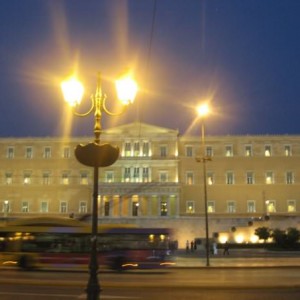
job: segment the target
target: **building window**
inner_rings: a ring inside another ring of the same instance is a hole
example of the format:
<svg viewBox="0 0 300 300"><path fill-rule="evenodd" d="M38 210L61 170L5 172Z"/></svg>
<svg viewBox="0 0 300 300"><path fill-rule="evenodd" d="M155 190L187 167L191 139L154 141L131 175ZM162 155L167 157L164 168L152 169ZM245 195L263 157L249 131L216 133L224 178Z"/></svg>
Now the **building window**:
<svg viewBox="0 0 300 300"><path fill-rule="evenodd" d="M165 146L160 146L160 156L162 157L166 157L167 155L167 147Z"/></svg>
<svg viewBox="0 0 300 300"><path fill-rule="evenodd" d="M87 202L85 201L80 201L79 204L79 213L87 213Z"/></svg>
<svg viewBox="0 0 300 300"><path fill-rule="evenodd" d="M270 157L272 155L272 151L270 150L272 150L270 145L265 145L265 152L264 153L266 157Z"/></svg>
<svg viewBox="0 0 300 300"><path fill-rule="evenodd" d="M252 172L247 172L246 175L246 183L252 185L250 184L254 184L254 173Z"/></svg>
<svg viewBox="0 0 300 300"><path fill-rule="evenodd" d="M232 157L233 155L233 149L232 145L226 145L225 148L225 156L228 157Z"/></svg>
<svg viewBox="0 0 300 300"><path fill-rule="evenodd" d="M190 171L186 173L186 184L189 185L193 185L194 183L194 176L193 172Z"/></svg>
<svg viewBox="0 0 300 300"><path fill-rule="evenodd" d="M83 172L81 173L80 174L80 184L83 185L88 185L88 174L87 172Z"/></svg>
<svg viewBox="0 0 300 300"><path fill-rule="evenodd" d="M167 182L168 180L168 172L166 171L160 171L159 174L159 182Z"/></svg>
<svg viewBox="0 0 300 300"><path fill-rule="evenodd" d="M12 159L14 158L14 147L8 147L7 150L7 158Z"/></svg>
<svg viewBox="0 0 300 300"><path fill-rule="evenodd" d="M107 199L105 199L104 204L104 216L109 216L110 214L110 201Z"/></svg>
<svg viewBox="0 0 300 300"><path fill-rule="evenodd" d="M130 157L131 155L131 143L130 142L126 142L124 148L125 155L126 157Z"/></svg>
<svg viewBox="0 0 300 300"><path fill-rule="evenodd" d="M33 148L31 147L26 147L25 152L25 158L28 159L32 159L33 157Z"/></svg>
<svg viewBox="0 0 300 300"><path fill-rule="evenodd" d="M70 181L69 174L66 172L65 171L62 175L61 182L63 185L69 185Z"/></svg>
<svg viewBox="0 0 300 300"><path fill-rule="evenodd" d="M66 158L70 158L70 148L68 147L64 147L63 150L63 158L68 159Z"/></svg>
<svg viewBox="0 0 300 300"><path fill-rule="evenodd" d="M140 154L140 143L139 142L135 142L134 145L134 156L139 156Z"/></svg>
<svg viewBox="0 0 300 300"><path fill-rule="evenodd" d="M143 167L143 176L142 174L143 178L143 182L149 182L149 168L147 167Z"/></svg>
<svg viewBox="0 0 300 300"><path fill-rule="evenodd" d="M23 178L23 183L24 185L28 185L31 184L31 173L29 172L25 172Z"/></svg>
<svg viewBox="0 0 300 300"><path fill-rule="evenodd" d="M44 150L44 158L51 158L51 147L45 147Z"/></svg>
<svg viewBox="0 0 300 300"><path fill-rule="evenodd" d="M186 204L186 212L189 213L195 213L195 202L193 201L187 201Z"/></svg>
<svg viewBox="0 0 300 300"><path fill-rule="evenodd" d="M234 184L234 176L233 172L227 172L226 175L226 184L230 185Z"/></svg>
<svg viewBox="0 0 300 300"><path fill-rule="evenodd" d="M266 207L267 213L275 213L276 211L276 201L274 200L267 200L266 203Z"/></svg>
<svg viewBox="0 0 300 300"><path fill-rule="evenodd" d="M208 157L212 157L213 155L213 148L211 146L207 146L206 149L206 156Z"/></svg>
<svg viewBox="0 0 300 300"><path fill-rule="evenodd" d="M266 171L265 178L265 183L268 184L273 184L274 182L274 176L272 171L268 171L267 173Z"/></svg>
<svg viewBox="0 0 300 300"><path fill-rule="evenodd" d="M67 213L67 202L65 201L61 201L60 204L60 211L59 209L60 213Z"/></svg>
<svg viewBox="0 0 300 300"><path fill-rule="evenodd" d="M214 178L214 174L211 172L207 172L207 184L210 185L214 184L215 183Z"/></svg>
<svg viewBox="0 0 300 300"><path fill-rule="evenodd" d="M236 213L236 205L235 201L228 201L227 204L227 212L230 213Z"/></svg>
<svg viewBox="0 0 300 300"><path fill-rule="evenodd" d="M48 213L48 202L46 201L42 201L40 205L40 212L43 213Z"/></svg>
<svg viewBox="0 0 300 300"><path fill-rule="evenodd" d="M149 142L144 141L143 144L143 149L142 147L143 155L144 156L149 156Z"/></svg>
<svg viewBox="0 0 300 300"><path fill-rule="evenodd" d="M250 157L253 155L252 150L252 145L245 145L245 156Z"/></svg>
<svg viewBox="0 0 300 300"><path fill-rule="evenodd" d="M133 176L134 182L139 182L140 180L139 181L140 175L140 168L138 167L134 167L133 170Z"/></svg>
<svg viewBox="0 0 300 300"><path fill-rule="evenodd" d="M28 201L22 201L21 206L21 212L24 213L28 213L29 211L29 205Z"/></svg>
<svg viewBox="0 0 300 300"><path fill-rule="evenodd" d="M136 200L135 199L132 203L132 216L138 216L139 206L139 202Z"/></svg>
<svg viewBox="0 0 300 300"><path fill-rule="evenodd" d="M8 185L13 183L12 177L12 173L11 172L7 172L6 174L5 172L5 183L8 184Z"/></svg>
<svg viewBox="0 0 300 300"><path fill-rule="evenodd" d="M167 216L168 214L168 208L167 201L165 200L161 200L160 203L160 215L163 216Z"/></svg>
<svg viewBox="0 0 300 300"><path fill-rule="evenodd" d="M286 184L293 184L294 182L294 173L290 171L289 171L287 172L286 173Z"/></svg>
<svg viewBox="0 0 300 300"><path fill-rule="evenodd" d="M284 148L284 155L287 156L292 156L291 146L289 145L285 145Z"/></svg>
<svg viewBox="0 0 300 300"><path fill-rule="evenodd" d="M130 182L131 178L131 171L130 167L125 167L124 170L124 181L126 182Z"/></svg>
<svg viewBox="0 0 300 300"><path fill-rule="evenodd" d="M43 185L49 185L50 183L50 173L48 172L44 172L42 175L42 181Z"/></svg>
<svg viewBox="0 0 300 300"><path fill-rule="evenodd" d="M207 212L210 213L215 213L215 201L208 201L207 204Z"/></svg>
<svg viewBox="0 0 300 300"><path fill-rule="evenodd" d="M287 203L287 211L291 213L294 212L296 212L296 201L294 200L288 200Z"/></svg>
<svg viewBox="0 0 300 300"><path fill-rule="evenodd" d="M110 183L114 182L114 172L112 171L106 171L105 174L105 181L108 183Z"/></svg>
<svg viewBox="0 0 300 300"><path fill-rule="evenodd" d="M4 200L3 203L3 208L2 210L5 216L7 216L7 214L11 211L10 206L10 201L8 200Z"/></svg>
<svg viewBox="0 0 300 300"><path fill-rule="evenodd" d="M185 151L186 149L186 156L189 157L193 157L193 147L191 146L186 146Z"/></svg>
<svg viewBox="0 0 300 300"><path fill-rule="evenodd" d="M255 213L256 211L256 207L255 203L256 205L255 201L251 200L248 200L247 203L247 213Z"/></svg>

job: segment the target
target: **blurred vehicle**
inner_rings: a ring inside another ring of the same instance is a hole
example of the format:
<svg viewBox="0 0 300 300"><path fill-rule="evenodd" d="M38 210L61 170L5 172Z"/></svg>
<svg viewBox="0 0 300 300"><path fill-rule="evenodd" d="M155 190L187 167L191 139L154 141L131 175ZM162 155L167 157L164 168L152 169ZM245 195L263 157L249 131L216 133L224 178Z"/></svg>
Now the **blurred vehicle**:
<svg viewBox="0 0 300 300"><path fill-rule="evenodd" d="M12 222L0 228L0 262L2 266L17 266L22 269L27 270L38 268L51 269L87 269L90 255L91 237L91 227L85 223L73 219L61 218L29 218ZM166 228L139 228L133 225L111 224L101 224L98 229L97 250L98 248L98 263L115 270L123 270L135 268L139 269L152 268L161 268L173 265L173 263L169 248L169 243L171 235L171 231Z"/></svg>

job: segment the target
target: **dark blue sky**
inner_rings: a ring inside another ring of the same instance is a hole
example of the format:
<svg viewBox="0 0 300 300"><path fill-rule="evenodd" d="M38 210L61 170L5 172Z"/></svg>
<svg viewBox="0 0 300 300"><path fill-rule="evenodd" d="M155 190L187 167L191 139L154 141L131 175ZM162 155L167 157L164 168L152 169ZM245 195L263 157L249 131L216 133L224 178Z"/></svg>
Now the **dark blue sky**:
<svg viewBox="0 0 300 300"><path fill-rule="evenodd" d="M103 128L137 120L179 130L183 135L197 117L193 108L203 99L209 98L216 113L207 120L207 130L209 134L300 134L299 114L300 110L300 0L157 0L154 15L155 0L64 0L57 1L49 0L3 0L0 4L0 136L61 136L67 119L66 108L61 95L59 84L62 79L71 74L75 67L86 85L87 93L86 97L96 89L96 73L100 70L104 77L103 90L110 96L114 96L111 84L107 78L111 78L127 67L133 67L141 89L136 102L121 118L103 118ZM72 135L92 135L93 117L85 120L73 118ZM153 16L155 20L151 36ZM198 132L199 124L194 129Z"/></svg>

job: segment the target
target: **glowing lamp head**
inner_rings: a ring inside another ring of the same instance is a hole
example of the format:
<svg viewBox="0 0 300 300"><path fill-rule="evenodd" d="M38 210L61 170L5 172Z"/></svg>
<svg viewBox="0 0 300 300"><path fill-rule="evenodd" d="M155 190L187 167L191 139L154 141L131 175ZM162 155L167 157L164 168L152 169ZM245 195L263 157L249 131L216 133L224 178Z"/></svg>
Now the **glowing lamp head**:
<svg viewBox="0 0 300 300"><path fill-rule="evenodd" d="M116 86L118 99L125 105L127 105L134 102L138 89L137 83L129 76L131 75L125 74L127 75L121 77L120 79L116 80Z"/></svg>
<svg viewBox="0 0 300 300"><path fill-rule="evenodd" d="M72 77L67 80L62 82L61 84L61 88L64 96L65 101L72 107L79 105L82 99L84 91L84 88L80 81L79 81L74 77Z"/></svg>
<svg viewBox="0 0 300 300"><path fill-rule="evenodd" d="M201 104L203 105L199 105L197 108L197 112L199 116L199 117L203 117L207 116L210 112L210 110L208 104Z"/></svg>

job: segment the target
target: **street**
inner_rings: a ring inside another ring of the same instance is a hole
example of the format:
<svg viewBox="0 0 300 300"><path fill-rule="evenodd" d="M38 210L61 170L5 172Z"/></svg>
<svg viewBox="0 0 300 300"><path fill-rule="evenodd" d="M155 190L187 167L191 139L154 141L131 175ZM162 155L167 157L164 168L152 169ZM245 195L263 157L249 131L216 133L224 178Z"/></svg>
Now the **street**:
<svg viewBox="0 0 300 300"><path fill-rule="evenodd" d="M185 299L201 299L205 300L214 299L224 300L232 298L249 300L272 299L298 299L300 295L300 268L247 268L187 269L176 269L165 272L149 271L120 273L102 272L99 277L102 289L101 299L150 299L176 300ZM0 299L5 300L12 300L16 299L29 300L41 299L45 300L62 299L85 299L84 291L87 280L87 274L78 272L22 272L14 270L1 270L0 287Z"/></svg>

